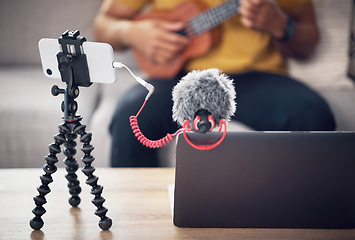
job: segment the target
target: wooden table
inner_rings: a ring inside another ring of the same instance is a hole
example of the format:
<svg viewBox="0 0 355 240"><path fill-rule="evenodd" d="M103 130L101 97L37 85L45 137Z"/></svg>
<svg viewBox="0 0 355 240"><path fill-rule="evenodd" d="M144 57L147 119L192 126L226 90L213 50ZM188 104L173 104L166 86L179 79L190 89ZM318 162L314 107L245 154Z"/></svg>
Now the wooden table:
<svg viewBox="0 0 355 240"><path fill-rule="evenodd" d="M113 219L113 224L109 231L103 231L97 226L99 218L94 213L96 207L90 202L93 197L90 193L90 187L85 184L85 176L78 170L78 174L82 189L81 198L81 203L78 208L72 208L67 201L69 197L64 169L59 169L53 176L54 182L49 185L52 191L46 196L48 202L44 206L47 211L43 216L45 224L41 230L33 231L29 225L29 220L33 218L32 210L35 206L32 198L38 194L36 189L40 184L39 176L43 174L43 169L0 169L0 239L71 239L75 240L112 239L212 239L308 239L336 240L345 239L355 239L355 230L325 230L303 229L197 229L177 228L172 223L167 186L174 182L174 169L168 168L140 169L100 168L94 172L99 178L99 184L104 186L103 197L107 200L103 205L109 209L107 216Z"/></svg>

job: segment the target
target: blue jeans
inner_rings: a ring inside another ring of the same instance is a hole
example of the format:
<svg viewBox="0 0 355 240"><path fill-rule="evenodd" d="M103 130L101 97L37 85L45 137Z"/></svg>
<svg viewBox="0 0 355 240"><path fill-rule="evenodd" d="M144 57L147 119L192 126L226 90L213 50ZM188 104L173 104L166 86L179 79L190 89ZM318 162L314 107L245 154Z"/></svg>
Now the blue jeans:
<svg viewBox="0 0 355 240"><path fill-rule="evenodd" d="M258 131L333 131L336 126L333 114L325 100L315 92L303 84L287 76L263 72L250 72L246 73L229 75L234 81L236 93L237 110L232 120L237 120ZM148 91L140 85L136 85L124 95L117 105L110 127L110 132L112 136L111 165L115 167L155 167L159 165L157 150L144 147L133 135L129 122L129 117L136 114L142 104ZM154 93L148 101L138 118L139 128L148 139L155 140L162 138L168 133L173 133L180 127L172 119L172 89L183 75L179 75L175 80L150 80L149 82L154 85L155 89Z"/></svg>

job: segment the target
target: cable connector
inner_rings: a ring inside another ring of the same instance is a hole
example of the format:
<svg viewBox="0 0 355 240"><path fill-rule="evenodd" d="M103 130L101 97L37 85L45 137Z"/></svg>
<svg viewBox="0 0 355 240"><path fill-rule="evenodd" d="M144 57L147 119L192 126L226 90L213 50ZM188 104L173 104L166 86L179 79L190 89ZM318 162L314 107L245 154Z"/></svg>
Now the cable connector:
<svg viewBox="0 0 355 240"><path fill-rule="evenodd" d="M145 99L148 100L153 93L154 91L154 86L146 82L146 81L139 77L134 74L133 73L126 65L120 62L113 62L112 64L113 68L123 68L127 69L128 72L134 77L137 82L146 88L149 92L146 97Z"/></svg>
<svg viewBox="0 0 355 240"><path fill-rule="evenodd" d="M123 63L119 62L112 62L112 67L115 68L121 68L125 66Z"/></svg>
<svg viewBox="0 0 355 240"><path fill-rule="evenodd" d="M154 92L154 86L148 83L147 83L145 87L149 92L146 97L145 100L148 100L150 97Z"/></svg>

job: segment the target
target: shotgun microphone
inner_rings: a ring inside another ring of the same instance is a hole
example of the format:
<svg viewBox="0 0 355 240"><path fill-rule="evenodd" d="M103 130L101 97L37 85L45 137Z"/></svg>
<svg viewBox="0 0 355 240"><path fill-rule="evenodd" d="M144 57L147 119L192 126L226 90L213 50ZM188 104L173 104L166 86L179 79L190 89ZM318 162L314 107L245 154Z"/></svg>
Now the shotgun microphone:
<svg viewBox="0 0 355 240"><path fill-rule="evenodd" d="M186 120L192 125L194 130L201 133L205 133L212 130L215 126L219 126L222 119L226 121L230 120L230 117L233 116L236 110L236 103L235 101L236 95L233 82L229 77L216 68L204 70L199 71L195 70L183 77L173 89L172 93L173 105L173 120L182 126Z"/></svg>

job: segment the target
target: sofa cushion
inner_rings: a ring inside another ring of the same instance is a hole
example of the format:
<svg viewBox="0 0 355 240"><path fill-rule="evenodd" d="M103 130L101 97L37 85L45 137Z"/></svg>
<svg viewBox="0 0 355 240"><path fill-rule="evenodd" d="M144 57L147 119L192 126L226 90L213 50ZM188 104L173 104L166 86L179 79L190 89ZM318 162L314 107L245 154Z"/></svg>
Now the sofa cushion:
<svg viewBox="0 0 355 240"><path fill-rule="evenodd" d="M0 167L42 167L45 163L44 158L48 153L48 145L54 142L53 136L58 134L58 125L63 123L62 117L61 104L63 100L63 94L55 97L51 95L51 87L56 84L61 88L65 88L66 84L58 80L49 79L44 76L41 67L16 67L0 67L0 81L1 85L0 92L1 99L0 104L0 150L1 156ZM83 117L82 124L88 125L97 104L98 86L93 84L90 88L80 88L80 94L77 99L78 105L78 113ZM59 166L63 166L64 155L60 154ZM78 161L82 156L80 149L78 149ZM77 138L78 147L82 145Z"/></svg>
<svg viewBox="0 0 355 240"><path fill-rule="evenodd" d="M354 83L347 75L349 42L350 22L353 7L352 4L352 0L343 0L339 1L329 0L313 0L317 19L321 37L316 53L311 59L304 61L289 60L289 69L291 75L315 89L320 91L331 90L354 89Z"/></svg>

